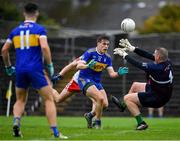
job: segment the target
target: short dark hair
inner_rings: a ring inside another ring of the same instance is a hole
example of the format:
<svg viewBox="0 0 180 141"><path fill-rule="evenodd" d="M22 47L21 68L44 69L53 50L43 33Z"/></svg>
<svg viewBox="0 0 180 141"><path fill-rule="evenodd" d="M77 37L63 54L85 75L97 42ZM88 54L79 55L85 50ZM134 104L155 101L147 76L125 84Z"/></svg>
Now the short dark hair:
<svg viewBox="0 0 180 141"><path fill-rule="evenodd" d="M155 50L157 51L159 55L161 60L164 61L168 60L168 50L162 47L160 47Z"/></svg>
<svg viewBox="0 0 180 141"><path fill-rule="evenodd" d="M24 7L24 9L25 13L30 14L35 14L39 9L38 5L34 3L27 3Z"/></svg>
<svg viewBox="0 0 180 141"><path fill-rule="evenodd" d="M108 40L109 42L109 37L105 35L100 35L99 37L98 35L97 42L97 43L102 41L103 40Z"/></svg>

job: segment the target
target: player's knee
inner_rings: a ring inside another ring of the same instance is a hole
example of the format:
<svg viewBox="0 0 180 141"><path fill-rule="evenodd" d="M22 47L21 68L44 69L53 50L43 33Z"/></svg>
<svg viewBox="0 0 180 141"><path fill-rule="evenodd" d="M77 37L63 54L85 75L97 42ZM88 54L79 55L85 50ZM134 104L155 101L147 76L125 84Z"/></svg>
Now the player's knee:
<svg viewBox="0 0 180 141"><path fill-rule="evenodd" d="M130 100L130 96L129 95L125 95L123 100L124 100L125 103L128 103Z"/></svg>
<svg viewBox="0 0 180 141"><path fill-rule="evenodd" d="M123 100L126 104L127 98L126 94L123 98Z"/></svg>
<svg viewBox="0 0 180 141"><path fill-rule="evenodd" d="M137 84L137 82L133 82L132 86L130 87L135 88L136 88Z"/></svg>
<svg viewBox="0 0 180 141"><path fill-rule="evenodd" d="M136 92L138 86L138 82L133 82L132 87L131 85L131 90L132 92Z"/></svg>
<svg viewBox="0 0 180 141"><path fill-rule="evenodd" d="M103 97L99 96L97 99L97 103L100 103L98 104L103 105Z"/></svg>
<svg viewBox="0 0 180 141"><path fill-rule="evenodd" d="M109 105L109 103L105 102L103 102L103 109L107 109Z"/></svg>
<svg viewBox="0 0 180 141"><path fill-rule="evenodd" d="M54 102L54 99L52 95L48 95L48 96L43 97L44 101L49 101Z"/></svg>

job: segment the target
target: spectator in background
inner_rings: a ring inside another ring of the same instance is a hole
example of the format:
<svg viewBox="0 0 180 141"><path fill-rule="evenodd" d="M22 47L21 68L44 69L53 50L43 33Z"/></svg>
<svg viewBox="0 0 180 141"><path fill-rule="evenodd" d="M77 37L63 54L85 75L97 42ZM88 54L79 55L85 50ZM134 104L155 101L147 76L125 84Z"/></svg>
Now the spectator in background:
<svg viewBox="0 0 180 141"><path fill-rule="evenodd" d="M2 53L3 59L5 65L6 73L10 76L16 73L16 101L14 105L13 112L14 116L13 125L13 135L16 137L22 137L22 134L20 130L21 126L21 118L24 111L28 95L28 91L30 84L34 88L38 90L38 92L44 99L46 115L52 132L55 137L63 139L67 139L67 137L63 135L58 131L56 113L56 109L52 94L53 93L51 85L49 85L45 77L43 70L44 67L43 58L47 64L46 66L48 70L50 78L54 73L54 69L51 57L51 53L48 45L46 31L44 27L36 23L37 17L38 19L39 13L38 6L33 3L27 3L24 8L24 13L25 21L12 30L9 36L2 49ZM10 61L9 50L11 46L11 43L13 43L15 48L16 54L16 68L12 66Z"/></svg>
<svg viewBox="0 0 180 141"><path fill-rule="evenodd" d="M164 107L159 107L161 108L148 108L148 118L150 118L154 117L154 111L157 110L158 112L158 117L161 118L163 117L164 109Z"/></svg>

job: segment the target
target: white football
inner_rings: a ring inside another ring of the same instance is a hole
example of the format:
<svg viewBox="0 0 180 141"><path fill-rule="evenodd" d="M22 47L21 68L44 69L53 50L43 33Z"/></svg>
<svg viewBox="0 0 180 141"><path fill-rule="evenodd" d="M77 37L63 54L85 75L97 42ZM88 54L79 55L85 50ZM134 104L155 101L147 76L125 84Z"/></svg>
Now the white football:
<svg viewBox="0 0 180 141"><path fill-rule="evenodd" d="M131 32L135 30L135 23L133 19L129 18L125 18L121 23L121 28L124 32L129 33L127 32Z"/></svg>

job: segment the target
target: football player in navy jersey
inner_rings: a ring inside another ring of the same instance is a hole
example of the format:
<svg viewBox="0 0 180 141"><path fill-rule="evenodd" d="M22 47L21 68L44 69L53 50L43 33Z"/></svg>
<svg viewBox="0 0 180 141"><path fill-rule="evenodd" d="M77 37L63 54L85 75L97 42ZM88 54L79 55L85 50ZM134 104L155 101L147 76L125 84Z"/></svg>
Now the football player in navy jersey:
<svg viewBox="0 0 180 141"><path fill-rule="evenodd" d="M112 66L112 61L110 56L107 52L110 42L108 37L104 35L97 37L97 46L93 48L88 49L82 56L82 60L85 62L79 63L78 62L77 69L81 69L80 70L78 78L78 84L80 88L86 96L93 100L95 104L93 108L95 112L96 113L89 112L84 115L87 121L88 128L92 128L92 119L95 115L95 128L99 129L100 127L101 129L101 120L102 112L103 108L108 107L108 101L106 93L101 83L101 75L103 71L103 70L107 70L110 77L113 78L119 77L121 75L128 73L128 68L124 67L125 68L119 68L118 72L115 72ZM93 61L95 62L90 64L92 65L87 65L89 61Z"/></svg>
<svg viewBox="0 0 180 141"><path fill-rule="evenodd" d="M2 53L3 59L5 65L6 73L10 76L16 73L16 101L14 105L13 112L14 116L13 127L13 133L15 137L22 137L20 129L21 125L20 124L21 117L25 107L26 101L28 94L28 89L31 84L33 88L38 89L38 93L42 96L45 101L45 109L47 118L50 125L50 128L54 136L54 137L67 138L67 137L62 135L58 130L56 120L56 109L52 94L52 87L48 84L43 71L44 62L43 61L44 59L50 78L54 73L54 69L51 57L51 53L48 45L46 31L44 27L36 23L37 17L38 19L39 13L38 6L33 3L27 3L24 8L24 13L25 21L12 30L9 36L2 49ZM12 42L14 46L16 53L16 68L11 65L9 54L9 50Z"/></svg>
<svg viewBox="0 0 180 141"><path fill-rule="evenodd" d="M169 59L168 58L168 51L164 48L162 47L155 49L154 54L151 54L139 48L132 46L127 39L121 39L119 45L123 47L128 51L134 52L138 55L149 59L153 61L148 63L143 62L143 63L136 60L129 56L122 48L118 48L114 49L114 54L117 54L121 56L133 65L145 71L148 75L148 79L147 83L135 82L132 85L127 95L124 96L124 102L120 100L119 100L115 97L112 99L117 106L123 111L125 110L126 106L134 117L136 118L137 122L137 130L143 130L148 128L148 125L143 120L140 113L139 106L147 107L152 108L159 108L165 105L170 99L172 94L173 86L173 70L172 65Z"/></svg>

